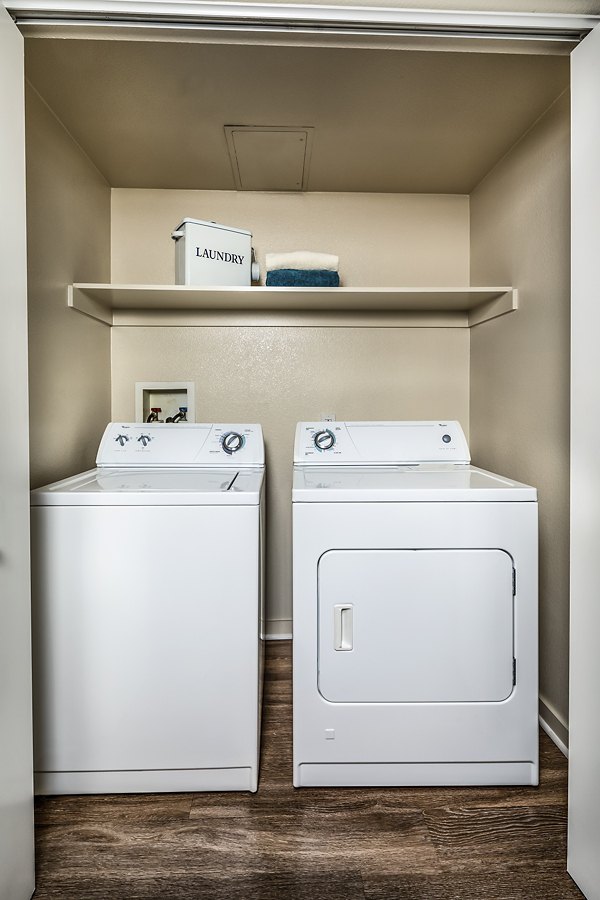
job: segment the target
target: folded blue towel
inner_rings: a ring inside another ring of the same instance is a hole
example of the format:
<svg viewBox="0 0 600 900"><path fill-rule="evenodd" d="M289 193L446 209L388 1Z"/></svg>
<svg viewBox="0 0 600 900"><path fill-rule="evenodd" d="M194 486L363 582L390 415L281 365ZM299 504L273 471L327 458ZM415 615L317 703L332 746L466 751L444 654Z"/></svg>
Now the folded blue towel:
<svg viewBox="0 0 600 900"><path fill-rule="evenodd" d="M267 272L266 281L266 286L293 287L338 287L340 283L338 272L323 270L275 269Z"/></svg>

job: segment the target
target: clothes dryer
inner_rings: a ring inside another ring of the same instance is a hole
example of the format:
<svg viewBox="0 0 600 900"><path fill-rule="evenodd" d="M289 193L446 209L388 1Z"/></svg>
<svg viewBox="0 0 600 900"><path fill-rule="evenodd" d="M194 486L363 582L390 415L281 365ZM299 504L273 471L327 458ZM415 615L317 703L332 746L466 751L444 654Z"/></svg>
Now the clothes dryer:
<svg viewBox="0 0 600 900"><path fill-rule="evenodd" d="M32 538L34 665L35 780L37 793L87 793L155 791L256 790L258 777L263 659L262 621L263 611L264 446L260 425L112 423L107 427L98 452L97 468L32 492Z"/></svg>
<svg viewBox="0 0 600 900"><path fill-rule="evenodd" d="M294 785L364 785L538 784L537 495L534 488L472 466L466 440L458 422L341 422L297 424L293 480L293 650Z"/></svg>

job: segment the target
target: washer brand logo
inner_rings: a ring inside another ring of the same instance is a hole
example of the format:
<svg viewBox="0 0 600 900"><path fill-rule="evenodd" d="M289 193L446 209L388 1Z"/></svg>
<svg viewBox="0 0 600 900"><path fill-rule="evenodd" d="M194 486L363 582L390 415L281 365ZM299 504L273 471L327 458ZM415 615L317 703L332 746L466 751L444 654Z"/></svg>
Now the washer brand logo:
<svg viewBox="0 0 600 900"><path fill-rule="evenodd" d="M218 261L222 261L235 264L242 265L245 257L238 254L205 248L196 247L196 256L202 258Z"/></svg>

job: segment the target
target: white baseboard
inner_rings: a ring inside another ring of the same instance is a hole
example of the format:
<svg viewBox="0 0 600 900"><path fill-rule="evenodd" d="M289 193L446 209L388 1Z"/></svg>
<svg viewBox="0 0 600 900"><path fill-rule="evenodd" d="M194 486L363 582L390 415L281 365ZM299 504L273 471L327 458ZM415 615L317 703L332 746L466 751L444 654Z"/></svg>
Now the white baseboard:
<svg viewBox="0 0 600 900"><path fill-rule="evenodd" d="M539 718L540 726L567 759L569 755L568 748L565 744L541 716Z"/></svg>
<svg viewBox="0 0 600 900"><path fill-rule="evenodd" d="M292 640L292 618L287 618L285 619L268 619L266 623L266 627L265 640Z"/></svg>
<svg viewBox="0 0 600 900"><path fill-rule="evenodd" d="M539 722L541 727L567 759L568 757L568 727L551 708L551 707L540 698L539 705Z"/></svg>

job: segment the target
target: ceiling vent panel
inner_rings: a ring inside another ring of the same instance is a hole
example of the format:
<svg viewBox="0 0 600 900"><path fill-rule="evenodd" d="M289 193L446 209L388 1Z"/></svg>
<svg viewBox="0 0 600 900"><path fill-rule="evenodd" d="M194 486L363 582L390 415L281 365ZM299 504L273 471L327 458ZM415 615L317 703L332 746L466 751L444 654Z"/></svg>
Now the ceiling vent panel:
<svg viewBox="0 0 600 900"><path fill-rule="evenodd" d="M302 191L308 189L308 180L313 131L313 127L269 126L224 126L235 185L238 190L255 191Z"/></svg>

